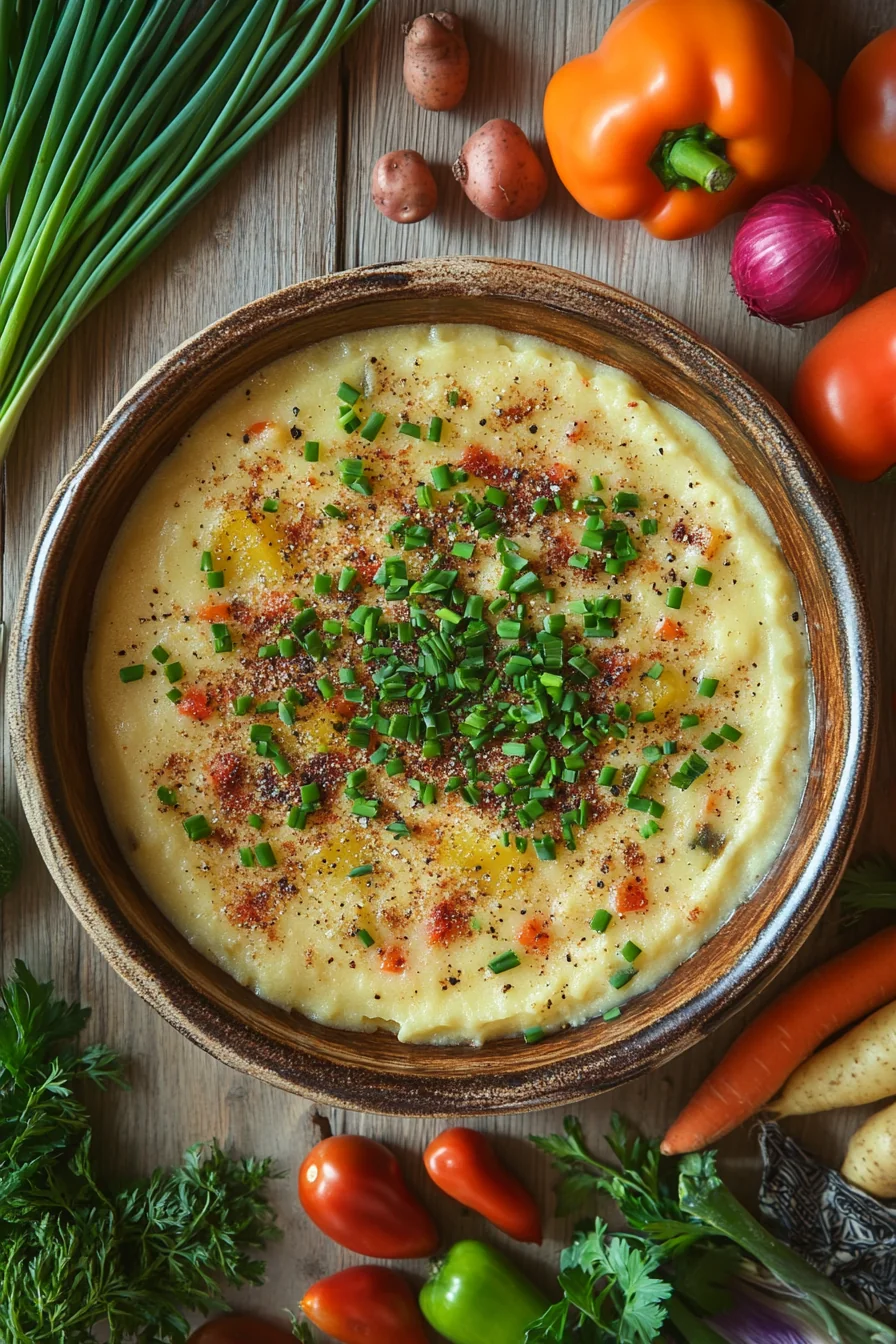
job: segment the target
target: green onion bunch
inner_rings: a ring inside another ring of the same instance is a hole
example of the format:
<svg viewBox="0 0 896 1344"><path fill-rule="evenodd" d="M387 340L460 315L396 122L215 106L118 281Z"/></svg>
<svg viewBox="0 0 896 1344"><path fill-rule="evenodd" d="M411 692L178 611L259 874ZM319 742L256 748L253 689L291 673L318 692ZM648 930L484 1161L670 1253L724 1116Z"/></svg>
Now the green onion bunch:
<svg viewBox="0 0 896 1344"><path fill-rule="evenodd" d="M129 273L284 111L373 8L377 0L219 0L200 5L193 0L0 0L0 198L4 206L4 246L0 270L0 458L6 453L22 411L48 363L74 326Z"/></svg>

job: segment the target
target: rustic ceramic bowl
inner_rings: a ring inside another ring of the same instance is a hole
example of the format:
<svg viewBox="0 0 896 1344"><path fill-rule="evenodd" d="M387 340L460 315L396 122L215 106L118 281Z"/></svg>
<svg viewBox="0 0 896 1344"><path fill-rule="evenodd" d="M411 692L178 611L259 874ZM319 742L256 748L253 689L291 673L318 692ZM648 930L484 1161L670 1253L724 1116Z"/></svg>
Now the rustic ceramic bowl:
<svg viewBox="0 0 896 1344"><path fill-rule="evenodd" d="M866 798L874 733L874 670L869 623L855 564L832 488L781 408L741 371L679 324L624 293L560 270L514 261L445 259L357 270L307 282L252 303L200 333L160 362L123 399L51 501L30 560L12 643L8 705L14 754L25 811L52 876L103 953L122 977L175 1026L223 1061L259 1078L324 1102L385 1113L466 1115L532 1109L575 1101L621 1083L690 1046L764 985L796 951L820 916L844 865ZM329 1029L265 1003L195 952L140 888L112 837L89 765L81 672L95 586L118 525L145 481L201 412L249 373L305 344L361 328L420 321L486 323L554 341L632 372L652 393L686 410L714 434L767 510L801 589L811 649L815 718L808 785L792 836L753 896L696 955L651 991L633 999L621 1018L563 1031L532 1047L512 1038L477 1048L404 1045L388 1033L362 1034Z"/></svg>

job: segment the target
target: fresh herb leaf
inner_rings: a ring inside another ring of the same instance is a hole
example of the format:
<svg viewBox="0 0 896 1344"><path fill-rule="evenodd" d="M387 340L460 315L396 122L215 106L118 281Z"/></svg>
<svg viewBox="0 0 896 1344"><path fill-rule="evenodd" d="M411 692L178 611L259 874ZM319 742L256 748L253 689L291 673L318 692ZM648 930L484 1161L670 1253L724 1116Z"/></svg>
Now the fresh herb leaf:
<svg viewBox="0 0 896 1344"><path fill-rule="evenodd" d="M14 977L0 988L0 1263L0 1338L7 1344L94 1344L93 1326L109 1326L112 1344L138 1338L151 1344L181 1344L191 1331L185 1313L223 1307L220 1284L262 1283L265 1263L253 1254L279 1233L264 1190L271 1173L269 1160L233 1159L214 1144L189 1148L181 1165L117 1189L103 1189L92 1159L90 1114L74 1091L76 1084L124 1085L115 1054L100 1044L79 1050L72 1042L87 1020L90 1010L55 997L51 983L40 984L21 962L16 962Z"/></svg>
<svg viewBox="0 0 896 1344"><path fill-rule="evenodd" d="M842 912L848 922L853 922L865 913L882 910L896 910L896 861L884 856L865 858L847 869L838 889Z"/></svg>

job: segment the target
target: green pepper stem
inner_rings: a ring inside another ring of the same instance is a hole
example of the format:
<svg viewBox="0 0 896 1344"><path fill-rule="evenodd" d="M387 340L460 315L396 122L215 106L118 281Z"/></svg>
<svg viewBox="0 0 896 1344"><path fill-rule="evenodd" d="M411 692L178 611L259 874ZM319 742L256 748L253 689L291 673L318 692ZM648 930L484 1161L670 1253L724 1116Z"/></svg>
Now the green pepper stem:
<svg viewBox="0 0 896 1344"><path fill-rule="evenodd" d="M715 153L699 140L691 136L684 136L673 143L668 150L668 165L678 176L694 182L708 192L719 192L729 188L737 173L726 159Z"/></svg>

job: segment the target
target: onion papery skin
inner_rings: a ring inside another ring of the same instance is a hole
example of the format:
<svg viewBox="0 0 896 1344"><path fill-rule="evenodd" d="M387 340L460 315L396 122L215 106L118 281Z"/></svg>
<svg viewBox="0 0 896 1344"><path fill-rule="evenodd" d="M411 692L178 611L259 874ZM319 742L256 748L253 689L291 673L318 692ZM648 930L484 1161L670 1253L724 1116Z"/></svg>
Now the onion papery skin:
<svg viewBox="0 0 896 1344"><path fill-rule="evenodd" d="M789 328L830 314L845 305L860 286L868 270L868 248L861 225L849 206L838 194L817 185L787 187L765 197L747 212L738 230L732 252L730 270L736 291L752 315Z"/></svg>

